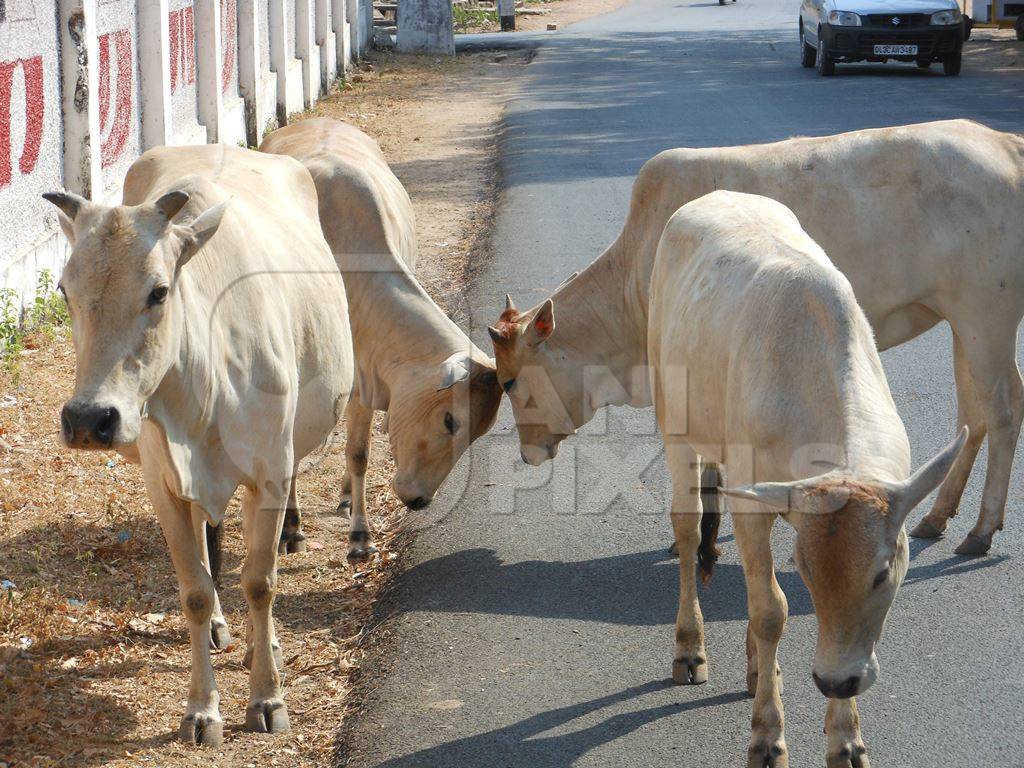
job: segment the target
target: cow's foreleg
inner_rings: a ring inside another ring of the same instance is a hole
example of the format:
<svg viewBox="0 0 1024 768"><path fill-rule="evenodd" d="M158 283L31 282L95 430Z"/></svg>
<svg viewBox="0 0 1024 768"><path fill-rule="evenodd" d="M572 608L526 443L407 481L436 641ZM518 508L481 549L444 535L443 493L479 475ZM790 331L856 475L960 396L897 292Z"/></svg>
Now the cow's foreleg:
<svg viewBox="0 0 1024 768"><path fill-rule="evenodd" d="M786 599L775 577L770 538L775 515L764 511L761 506L738 502L734 507L733 519L737 544L742 559L748 595L749 628L757 670L775 670L777 666L777 648L785 626L788 607ZM788 756L784 735L784 715L781 697L781 674L757 674L753 706L751 743L748 752L748 768L788 768Z"/></svg>
<svg viewBox="0 0 1024 768"><path fill-rule="evenodd" d="M958 427L969 426L968 441L941 486L932 510L911 530L911 537L932 539L941 537L947 528L948 520L956 515L963 493L986 433L985 419L977 389L970 371L964 346L954 332L954 368L957 393Z"/></svg>
<svg viewBox="0 0 1024 768"><path fill-rule="evenodd" d="M223 738L223 725L219 711L219 695L216 687L210 653L211 633L210 621L216 600L214 584L204 560L205 543L200 545L196 534L190 505L173 497L159 476L147 471L144 463L144 476L152 503L166 540L178 580L180 600L189 630L192 663L191 682L188 694L186 713L180 724L179 737L186 742L204 745L219 745Z"/></svg>
<svg viewBox="0 0 1024 768"><path fill-rule="evenodd" d="M350 509L350 518L348 556L349 561L358 561L365 560L377 550L372 544L365 506L365 478L370 452L370 436L373 414L373 410L360 403L356 396L349 400L346 410L346 429L347 439L345 451L346 463L346 476L343 486L343 495L340 509L345 506L344 490L347 489Z"/></svg>
<svg viewBox="0 0 1024 768"><path fill-rule="evenodd" d="M680 592L675 634L675 644L672 669L672 680L678 684L700 684L708 681L708 668L704 637L703 619L697 593L695 568L700 541L701 499L699 492L700 482L700 459L689 446L672 442L666 438L666 462L672 478L672 506L670 515L679 559Z"/></svg>
<svg viewBox="0 0 1024 768"><path fill-rule="evenodd" d="M279 554L287 554L305 552L307 548L306 538L301 529L301 517L297 493L297 484L298 468L296 467L293 472L283 526L279 544Z"/></svg>
<svg viewBox="0 0 1024 768"><path fill-rule="evenodd" d="M202 561L204 566L214 581L213 608L210 620L210 642L212 648L223 649L229 645L231 640L229 629L223 614L219 596L216 591L216 579L217 575L212 572L210 546L219 546L219 535L213 535L208 529L207 516L201 508L195 505L191 505L191 512L193 531Z"/></svg>
<svg viewBox="0 0 1024 768"><path fill-rule="evenodd" d="M866 747L861 736L858 712L855 698L847 699L829 699L826 713L825 730L827 741L827 768L870 768Z"/></svg>
<svg viewBox="0 0 1024 768"><path fill-rule="evenodd" d="M250 622L249 640L251 652L250 697L246 712L246 727L257 732L283 732L289 730L288 712L281 693L280 678L274 652L276 640L273 626L272 609L277 579L276 568L277 548L284 517L286 498L272 482L263 482L256 491L247 491L243 507L244 523L246 535L246 556L241 575L241 584L248 603Z"/></svg>

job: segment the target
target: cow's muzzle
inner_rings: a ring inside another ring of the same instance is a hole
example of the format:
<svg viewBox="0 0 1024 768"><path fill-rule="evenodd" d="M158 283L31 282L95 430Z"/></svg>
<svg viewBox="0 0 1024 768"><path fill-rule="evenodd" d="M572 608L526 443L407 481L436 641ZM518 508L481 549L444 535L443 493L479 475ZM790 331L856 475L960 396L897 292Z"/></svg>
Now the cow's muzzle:
<svg viewBox="0 0 1024 768"><path fill-rule="evenodd" d="M111 448L121 422L120 414L115 407L101 406L89 403L77 403L71 400L62 409L61 416L62 438L69 448L105 450Z"/></svg>

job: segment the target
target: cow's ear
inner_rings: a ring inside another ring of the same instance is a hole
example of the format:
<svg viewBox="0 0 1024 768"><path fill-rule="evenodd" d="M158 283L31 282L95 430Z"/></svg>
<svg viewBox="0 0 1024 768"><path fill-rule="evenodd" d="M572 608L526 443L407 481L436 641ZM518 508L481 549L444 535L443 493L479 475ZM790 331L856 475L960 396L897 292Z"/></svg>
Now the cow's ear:
<svg viewBox="0 0 1024 768"><path fill-rule="evenodd" d="M464 353L457 352L449 357L442 363L441 370L442 370L441 379L437 387L437 392L448 389L458 382L469 378L472 361L469 356Z"/></svg>
<svg viewBox="0 0 1024 768"><path fill-rule="evenodd" d="M178 269L184 266L216 233L222 221L225 212L230 201L226 201L206 210L190 223L185 226L185 244L177 262Z"/></svg>
<svg viewBox="0 0 1024 768"><path fill-rule="evenodd" d="M544 302L531 321L525 333L525 338L529 346L536 346L542 343L550 337L555 328L553 301L549 298Z"/></svg>
<svg viewBox="0 0 1024 768"><path fill-rule="evenodd" d="M188 202L190 198L187 192L176 190L162 196L155 202L154 206L159 213L163 216L166 221L172 220Z"/></svg>
<svg viewBox="0 0 1024 768"><path fill-rule="evenodd" d="M75 241L74 224L76 217L90 204L87 200L75 194L67 192L49 192L42 195L44 199L58 207L58 217L60 225L72 246Z"/></svg>

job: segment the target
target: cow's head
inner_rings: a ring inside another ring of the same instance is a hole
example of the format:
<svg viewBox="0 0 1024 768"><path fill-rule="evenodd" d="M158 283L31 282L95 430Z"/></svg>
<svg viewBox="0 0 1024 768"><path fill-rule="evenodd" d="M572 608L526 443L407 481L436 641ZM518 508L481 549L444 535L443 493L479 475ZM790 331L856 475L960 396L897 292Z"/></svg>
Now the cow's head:
<svg viewBox="0 0 1024 768"><path fill-rule="evenodd" d="M818 621L818 638L813 670L814 680L823 694L831 698L848 698L864 692L877 678L879 666L875 650L893 599L908 570L908 543L903 524L910 512L941 483L967 440L967 428L963 429L957 439L903 483L864 483L833 473L809 480L784 483L762 483L742 488L722 490L728 494L758 501L790 512L797 531L795 562L813 600Z"/></svg>
<svg viewBox="0 0 1024 768"><path fill-rule="evenodd" d="M62 436L69 448L106 449L130 445L138 438L146 400L153 394L178 354L183 315L177 280L182 267L217 231L227 203L209 209L186 225L171 223L190 198L186 192L174 191L153 202L134 206L102 206L70 193L49 193L43 196L58 207L61 224L73 248L59 284L70 310L76 359L75 393L61 411Z"/></svg>
<svg viewBox="0 0 1024 768"><path fill-rule="evenodd" d="M410 370L397 391L392 392L388 409L388 434L397 469L393 485L396 494L409 508L418 509L429 504L438 488L471 443L490 429L496 417L501 397L493 362L478 353L481 359L465 353L454 353L439 366Z"/></svg>
<svg viewBox="0 0 1024 768"><path fill-rule="evenodd" d="M570 363L564 350L554 350L548 343L555 331L554 303L550 298L538 307L525 313L519 313L510 297L506 297L506 307L496 324L488 329L494 347L498 381L510 399L519 435L522 458L527 464L538 465L556 455L558 444L585 422L579 367Z"/></svg>

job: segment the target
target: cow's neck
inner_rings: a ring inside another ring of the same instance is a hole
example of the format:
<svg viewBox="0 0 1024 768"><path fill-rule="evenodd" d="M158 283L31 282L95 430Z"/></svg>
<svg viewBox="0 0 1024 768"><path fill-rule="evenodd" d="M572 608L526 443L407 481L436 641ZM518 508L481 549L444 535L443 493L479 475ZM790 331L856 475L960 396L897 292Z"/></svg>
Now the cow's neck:
<svg viewBox="0 0 1024 768"><path fill-rule="evenodd" d="M480 355L462 332L435 303L410 273L404 271L347 273L344 277L348 299L357 373L357 387L361 401L376 410L386 410L391 396L406 374L417 370L423 373L442 364L447 358L456 353Z"/></svg>
<svg viewBox="0 0 1024 768"><path fill-rule="evenodd" d="M620 241L616 241L596 260L576 277L559 288L554 295L556 331L546 344L550 355L569 364L579 373L590 414L606 405L628 405L645 408L651 404L647 368L647 318L649 267L644 280L644 268L635 266Z"/></svg>
<svg viewBox="0 0 1024 768"><path fill-rule="evenodd" d="M887 481L899 481L908 477L910 466L909 444L905 429L894 404L868 326L865 322L852 324L854 333L845 339L840 338L835 346L837 358L833 364L835 395L817 398L812 409L822 414L831 414L830 423L819 424L821 443L828 444L840 436L845 468L854 477ZM809 436L812 443L816 436Z"/></svg>

